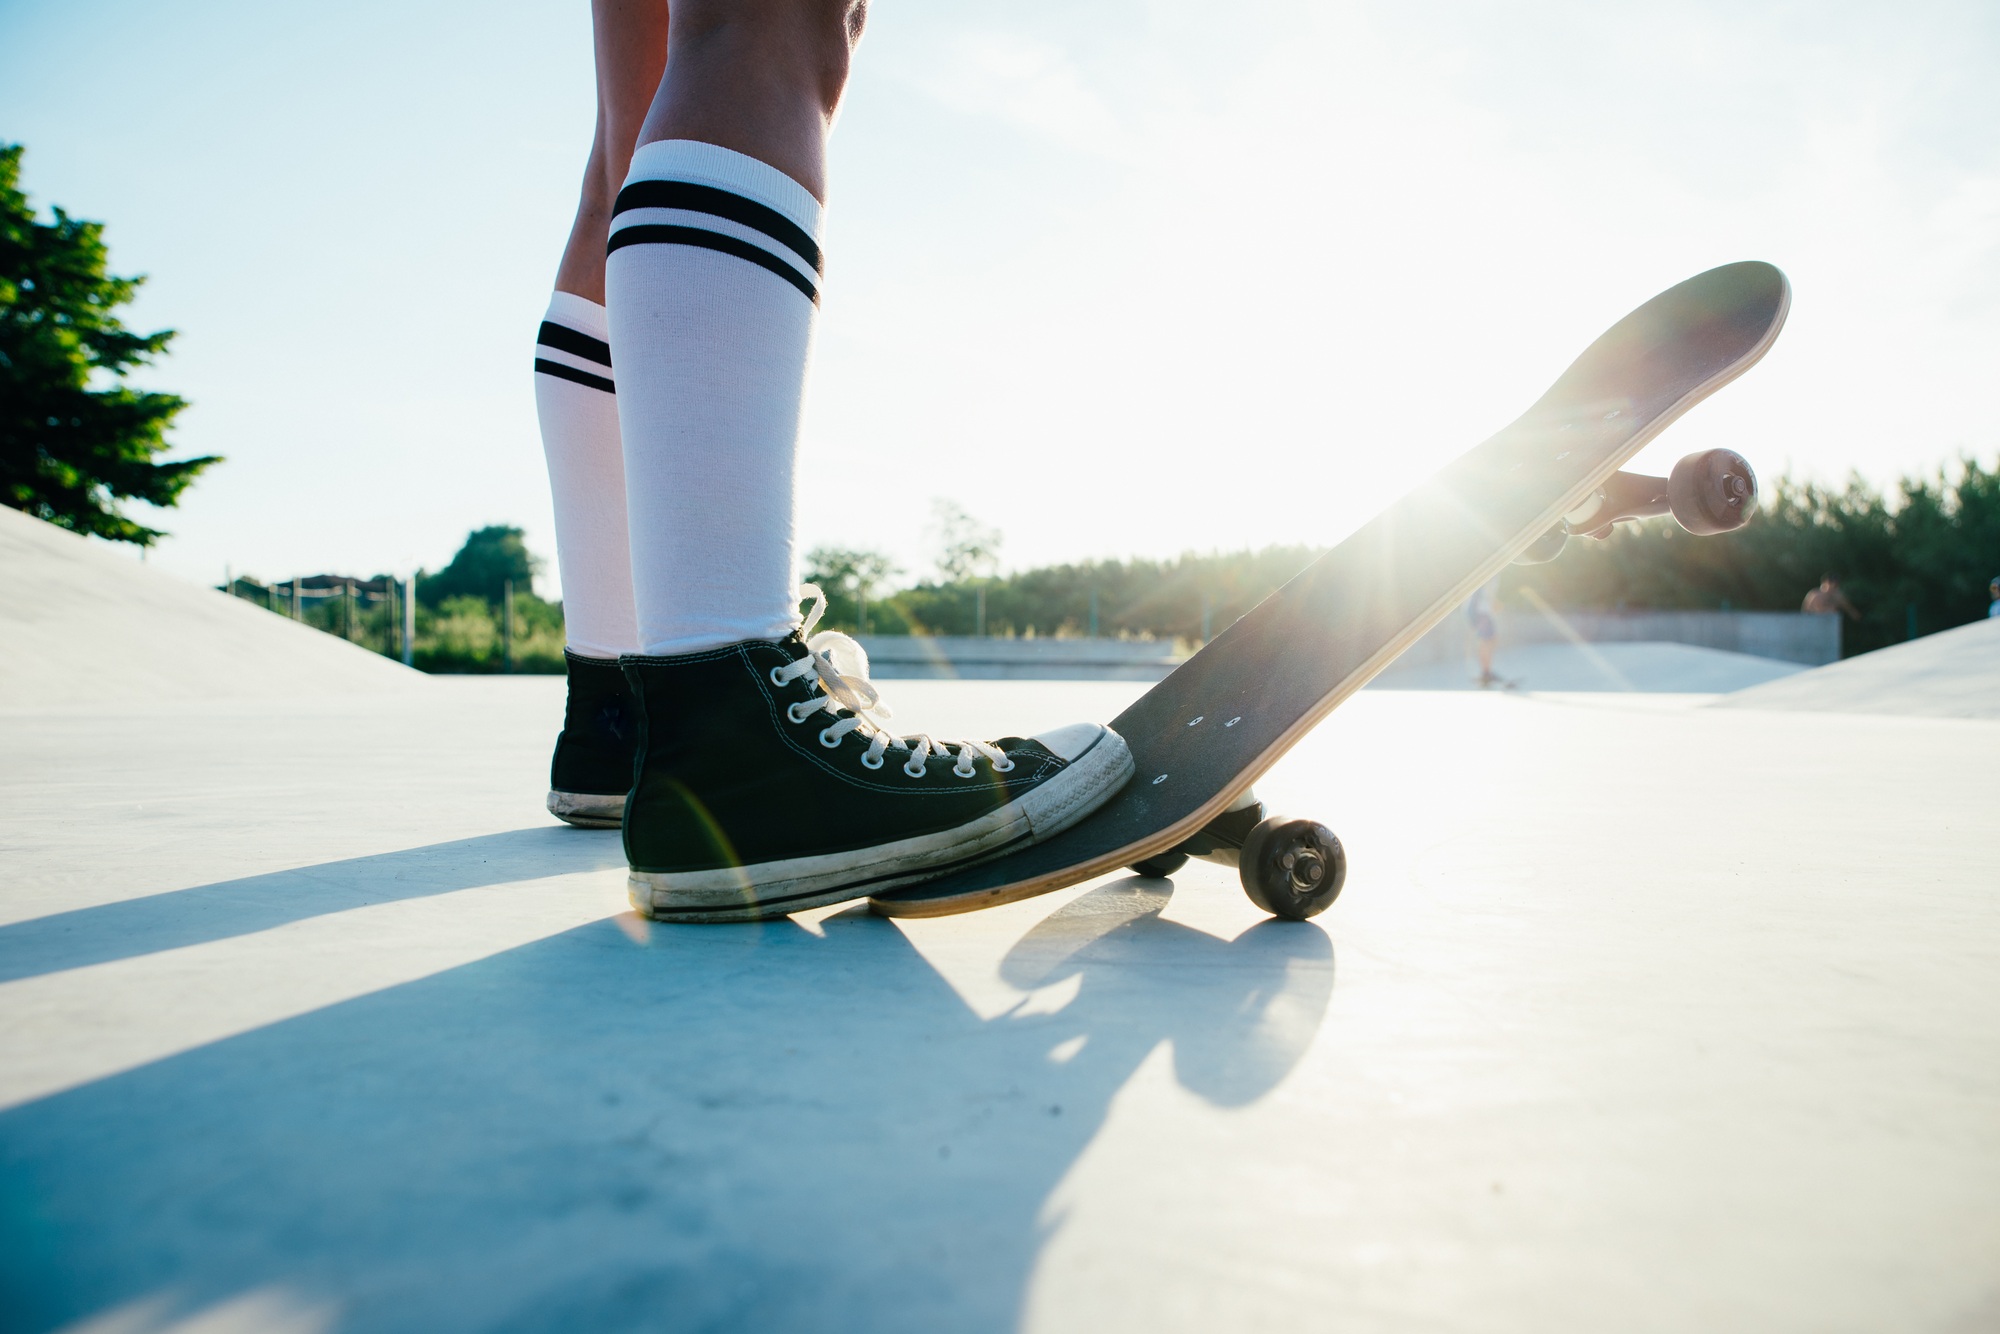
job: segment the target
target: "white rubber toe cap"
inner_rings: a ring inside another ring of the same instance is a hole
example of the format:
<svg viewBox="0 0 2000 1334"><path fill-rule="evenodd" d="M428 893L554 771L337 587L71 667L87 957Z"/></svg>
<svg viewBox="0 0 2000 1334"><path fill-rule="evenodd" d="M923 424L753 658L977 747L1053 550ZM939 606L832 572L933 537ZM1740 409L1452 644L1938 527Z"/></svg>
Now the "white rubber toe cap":
<svg viewBox="0 0 2000 1334"><path fill-rule="evenodd" d="M1097 744L1109 731L1101 724L1078 723L1064 726L1037 734L1031 738L1065 761L1073 761Z"/></svg>

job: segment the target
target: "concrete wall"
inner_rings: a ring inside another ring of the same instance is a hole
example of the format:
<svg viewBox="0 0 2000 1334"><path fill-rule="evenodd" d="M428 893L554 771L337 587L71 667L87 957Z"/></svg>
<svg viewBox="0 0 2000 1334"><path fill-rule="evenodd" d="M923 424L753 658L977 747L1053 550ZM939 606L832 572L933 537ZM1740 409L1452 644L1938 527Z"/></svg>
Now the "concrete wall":
<svg viewBox="0 0 2000 1334"><path fill-rule="evenodd" d="M1661 642L1706 647L1817 667L1841 659L1841 617L1787 612L1684 611L1558 612L1515 607L1504 610L1499 617L1499 646L1565 642ZM1468 659L1472 652L1471 630L1462 612L1453 612L1398 661L1411 664Z"/></svg>
<svg viewBox="0 0 2000 1334"><path fill-rule="evenodd" d="M881 679L957 678L968 679L1119 680L1157 681L1164 678L1181 659L1172 643L1081 638L1002 639L962 636L867 636L860 639L870 658L871 675Z"/></svg>
<svg viewBox="0 0 2000 1334"><path fill-rule="evenodd" d="M1541 613L1517 607L1501 613L1501 647L1564 642L1661 642L1711 648L1815 667L1840 660L1840 617L1776 612L1673 611ZM962 637L867 636L861 640L870 657L872 674L882 679L932 678L1156 681L1164 678L1183 657L1170 642L1076 638L1013 639ZM1470 629L1463 615L1455 612L1399 659L1398 666L1468 660L1472 652Z"/></svg>

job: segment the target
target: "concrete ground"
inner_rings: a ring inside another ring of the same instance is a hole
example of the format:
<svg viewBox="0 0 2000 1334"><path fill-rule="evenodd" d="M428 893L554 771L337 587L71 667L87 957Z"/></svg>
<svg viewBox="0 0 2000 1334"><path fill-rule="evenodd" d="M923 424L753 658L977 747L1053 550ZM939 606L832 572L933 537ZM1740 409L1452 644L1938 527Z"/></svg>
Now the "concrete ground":
<svg viewBox="0 0 2000 1334"><path fill-rule="evenodd" d="M852 906L746 928L650 926L626 910L618 836L559 827L539 810L562 684L554 679L430 679L0 509L0 1081L0 1331L706 1330L2000 1330L2000 764L2000 721L1831 711L1909 697L1935 709L1996 693L1977 637L1790 677L1783 710L1709 707L1725 664L1611 645L1632 694L1368 692L1344 705L1260 785L1273 807L1326 820L1347 840L1353 870L1341 901L1311 924L1264 920L1224 869L1197 862L1170 884L1124 876L981 915L892 923ZM907 725L986 736L1115 714L1144 683L897 681L888 695Z"/></svg>
<svg viewBox="0 0 2000 1334"><path fill-rule="evenodd" d="M538 811L560 682L443 679L375 695L0 707L0 1328L118 1330L1981 1330L2000 1329L2000 764L2000 722L1704 708L1705 696L1367 693L1344 706L1262 784L1273 805L1328 821L1348 843L1353 870L1341 901L1308 925L1264 920L1223 869L1197 863L1171 884L1122 877L981 915L891 923L852 907L749 928L648 926L625 909L617 835L557 827ZM910 722L985 732L1112 714L1142 683L895 682L888 698Z"/></svg>

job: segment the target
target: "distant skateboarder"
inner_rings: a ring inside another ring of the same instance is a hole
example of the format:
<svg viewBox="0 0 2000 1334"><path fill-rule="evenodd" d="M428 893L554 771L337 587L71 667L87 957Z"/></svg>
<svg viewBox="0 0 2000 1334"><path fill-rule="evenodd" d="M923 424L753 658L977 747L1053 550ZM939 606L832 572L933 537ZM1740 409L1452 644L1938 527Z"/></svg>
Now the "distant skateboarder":
<svg viewBox="0 0 2000 1334"><path fill-rule="evenodd" d="M1124 783L1132 767L1124 742L1106 727L1082 723L1030 738L947 740L892 732L874 686L829 655L846 637L812 633L823 603L801 622L794 570L795 461L801 400L822 281L821 226L826 144L864 21L864 0L672 0L628 0L595 0L592 17L599 112L578 210L537 342L534 384L553 497L567 631L568 706L553 760L549 810L574 824L623 825L634 905L657 918L721 921L785 913L911 883L1016 844L1041 840L1088 815ZM866 481L854 479L852 504L868 506Z"/></svg>
<svg viewBox="0 0 2000 1334"><path fill-rule="evenodd" d="M1828 573L1823 575L1821 582L1806 594L1802 602L1802 610L1807 613L1822 614L1843 614L1852 620L1858 621L1861 615L1845 594L1835 574Z"/></svg>
<svg viewBox="0 0 2000 1334"><path fill-rule="evenodd" d="M1480 671L1478 683L1484 690L1500 682L1500 678L1492 671L1497 637L1496 605L1497 585L1496 579L1477 589L1467 601L1465 611L1474 636Z"/></svg>

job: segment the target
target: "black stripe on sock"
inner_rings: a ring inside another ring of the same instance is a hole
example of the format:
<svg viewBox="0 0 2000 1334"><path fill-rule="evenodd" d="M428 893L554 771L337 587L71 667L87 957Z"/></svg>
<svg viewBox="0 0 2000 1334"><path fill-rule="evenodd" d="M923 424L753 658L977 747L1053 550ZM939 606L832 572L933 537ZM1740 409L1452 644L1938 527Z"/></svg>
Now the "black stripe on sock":
<svg viewBox="0 0 2000 1334"><path fill-rule="evenodd" d="M611 232L607 247L607 255L627 246L638 244L677 244L709 249L750 261L789 281L816 306L820 300L814 284L789 263L754 244L735 237L695 228L673 225L653 224L631 226Z"/></svg>
<svg viewBox="0 0 2000 1334"><path fill-rule="evenodd" d="M537 337L538 344L566 352L608 367L613 365L610 349L607 343L570 328L545 320L541 324Z"/></svg>
<svg viewBox="0 0 2000 1334"><path fill-rule="evenodd" d="M534 363L535 373L546 374L615 395L615 383L610 379L602 377L559 363L537 358Z"/></svg>
<svg viewBox="0 0 2000 1334"><path fill-rule="evenodd" d="M823 273L822 254L811 235L779 211L745 197L718 188L671 180L641 180L625 185L615 200L613 217L636 208L669 208L705 213L739 223L766 234L799 255L817 273Z"/></svg>

